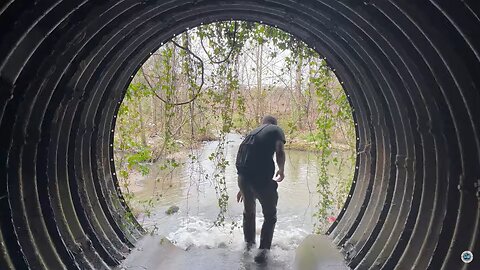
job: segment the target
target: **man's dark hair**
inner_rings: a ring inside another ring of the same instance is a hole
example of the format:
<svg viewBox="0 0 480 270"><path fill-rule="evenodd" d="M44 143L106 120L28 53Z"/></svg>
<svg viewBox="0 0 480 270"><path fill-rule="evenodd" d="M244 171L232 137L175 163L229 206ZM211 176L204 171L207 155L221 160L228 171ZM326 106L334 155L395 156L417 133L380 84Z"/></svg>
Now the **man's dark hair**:
<svg viewBox="0 0 480 270"><path fill-rule="evenodd" d="M277 119L275 117L268 115L263 117L262 124L270 124L277 125Z"/></svg>

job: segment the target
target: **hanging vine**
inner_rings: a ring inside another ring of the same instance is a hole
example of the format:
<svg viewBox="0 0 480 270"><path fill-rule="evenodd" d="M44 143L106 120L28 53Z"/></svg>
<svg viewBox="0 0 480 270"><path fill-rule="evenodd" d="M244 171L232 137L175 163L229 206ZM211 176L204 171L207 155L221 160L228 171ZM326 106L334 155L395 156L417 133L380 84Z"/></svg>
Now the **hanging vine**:
<svg viewBox="0 0 480 270"><path fill-rule="evenodd" d="M235 41L237 33L237 22L233 22L234 32L231 43L229 43L231 47L225 59L221 61L213 61L209 55L210 61L218 66L211 77L211 84L219 86L210 88L208 92L210 99L210 103L213 109L214 114L214 118L220 122L221 126L219 130L219 141L216 150L208 157L214 164L213 180L217 197L219 211L214 226L224 226L228 209L228 204L229 196L227 188L226 175L226 169L229 164L225 155L225 148L227 144L227 135L231 132L233 125L233 107L232 96L238 89L238 79L234 67L231 63L237 58L239 50ZM210 33L208 36L209 43L214 52L218 52L222 49L218 47L224 38L222 30L227 29L227 31L231 28L231 24L226 26L221 25L211 25L201 28L200 39L203 40L205 32ZM204 49L203 41L201 41Z"/></svg>
<svg viewBox="0 0 480 270"><path fill-rule="evenodd" d="M226 169L230 165L226 156L227 136L234 131L243 133L257 125L264 113L269 112L279 115L280 124L287 132L288 141L315 146L306 150L315 150L318 160L318 180L316 186L317 201L315 215L315 232L322 232L328 224L325 219L335 214L342 204L351 184L350 174L345 176L339 172L351 167L355 158L355 147L353 122L349 103L334 75L320 55L301 41L279 29L273 27L251 22L218 22L193 29L173 38L161 48L141 67L128 89L123 103L120 109L115 136L115 157L124 192L129 204L137 201L132 190L131 174L147 175L157 165L172 186L175 171L186 163L174 156L188 145L190 151L188 157L191 162L200 162L194 150L202 140L218 140L216 150L208 156L215 173L207 176L214 186L219 211L214 226L224 226L228 220L228 197ZM151 193L158 197L142 200L138 211L149 217L162 192L156 185ZM347 157L337 155L339 141L346 146ZM153 123L150 127L146 114L152 115ZM232 220L232 226L238 225Z"/></svg>

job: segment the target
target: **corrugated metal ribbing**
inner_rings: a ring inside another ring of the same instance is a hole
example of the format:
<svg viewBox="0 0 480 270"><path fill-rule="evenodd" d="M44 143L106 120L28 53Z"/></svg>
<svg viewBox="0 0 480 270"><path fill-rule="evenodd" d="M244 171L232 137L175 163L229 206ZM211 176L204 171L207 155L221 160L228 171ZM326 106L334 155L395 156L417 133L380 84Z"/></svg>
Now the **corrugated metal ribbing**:
<svg viewBox="0 0 480 270"><path fill-rule="evenodd" d="M480 213L480 5L478 1L424 0L419 1L381 0L360 1L322 0L301 1L289 0L211 0L141 1L55 0L35 1L2 1L0 10L0 269L99 269L115 267L129 252L143 233L139 225L124 218L127 208L118 187L112 153L113 133L117 111L131 76L153 51L175 34L203 23L229 19L260 21L280 27L302 39L325 56L342 82L353 107L357 130L357 159L354 184L344 209L328 233L345 255L348 265L353 269L480 269L480 259L468 265L460 261L461 252L469 249L480 255L479 231Z"/></svg>

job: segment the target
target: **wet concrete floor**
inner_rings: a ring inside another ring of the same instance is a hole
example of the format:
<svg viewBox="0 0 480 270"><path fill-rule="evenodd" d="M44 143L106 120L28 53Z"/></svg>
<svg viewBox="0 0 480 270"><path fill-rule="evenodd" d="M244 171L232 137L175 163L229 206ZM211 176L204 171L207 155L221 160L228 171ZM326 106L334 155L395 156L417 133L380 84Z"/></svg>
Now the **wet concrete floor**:
<svg viewBox="0 0 480 270"><path fill-rule="evenodd" d="M310 235L304 240L296 250L287 251L283 253L273 250L267 262L261 265L257 264L252 260L257 251L245 252L241 250L236 251L226 248L210 248L212 249L194 247L187 250L180 249L161 236L146 236L139 242L137 246L118 269L133 270L142 270L146 269L150 270L193 270L231 269L248 270L253 270L260 269L264 270L283 269L316 270L342 270L349 269L345 264L341 254L333 245L328 237L320 235Z"/></svg>

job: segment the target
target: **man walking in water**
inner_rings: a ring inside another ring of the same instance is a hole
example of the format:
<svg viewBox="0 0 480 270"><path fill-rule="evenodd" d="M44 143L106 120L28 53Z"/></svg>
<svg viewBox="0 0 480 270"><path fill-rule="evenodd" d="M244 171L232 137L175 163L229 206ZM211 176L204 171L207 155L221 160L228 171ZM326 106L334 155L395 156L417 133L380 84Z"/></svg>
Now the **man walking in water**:
<svg viewBox="0 0 480 270"><path fill-rule="evenodd" d="M238 176L238 183L240 190L237 195L237 202L244 201L243 224L244 237L248 250L255 246L256 230L255 220L256 208L256 199L258 199L262 207L262 211L264 216L264 221L261 232L259 252L255 257L255 262L262 263L266 261L267 253L271 246L275 226L277 219L276 215L277 211L276 208L278 199L277 186L284 178L285 153L284 149L285 137L283 130L277 126L277 120L271 116L265 116L262 121L262 125L250 132L243 141L240 146L237 155L236 164ZM274 181L275 165L273 159L274 152L276 155L278 170L275 175L276 179Z"/></svg>

